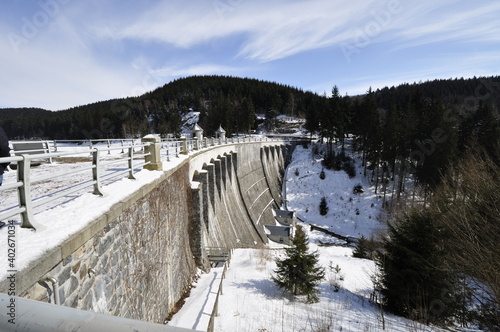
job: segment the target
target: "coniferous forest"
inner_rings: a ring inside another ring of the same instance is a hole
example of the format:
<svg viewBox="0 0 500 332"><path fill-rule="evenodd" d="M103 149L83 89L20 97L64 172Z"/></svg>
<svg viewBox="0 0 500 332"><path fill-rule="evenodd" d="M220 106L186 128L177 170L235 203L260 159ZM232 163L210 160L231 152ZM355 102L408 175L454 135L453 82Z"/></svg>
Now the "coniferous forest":
<svg viewBox="0 0 500 332"><path fill-rule="evenodd" d="M38 109L0 109L0 124L10 137L21 139L39 138L58 139L130 138L143 136L150 133L167 134L180 134L182 116L191 110L200 112L200 125L208 135L212 135L221 124L228 133L246 133L256 127L255 114L266 114L272 116L283 114L304 118L307 111L326 98L310 92L305 92L300 89L275 83L261 81L253 79L218 76L194 76L176 80L142 96L104 101L55 112L50 112Z"/></svg>
<svg viewBox="0 0 500 332"><path fill-rule="evenodd" d="M200 112L199 123L209 137L221 125L231 135L257 129L257 114L263 114L270 120L281 114L307 119L304 127L311 133L317 133L328 147L324 156L324 168L349 168L349 159L344 152L346 138L352 134L352 149L362 156L362 167L359 172L370 179L387 212L389 231L374 251L381 271L377 282L384 306L389 311L427 323L442 324L457 322L464 326L474 321L481 327L492 330L500 328L500 247L498 243L500 231L500 76L463 79L438 80L388 87L374 91L370 87L364 95L345 97L335 85L329 94L320 95L294 87L252 79L218 76L195 76L176 80L140 97L109 100L55 112L38 109L0 109L0 125L11 139L45 138L50 139L83 139L140 137L150 133L180 135L183 115L191 111Z"/></svg>

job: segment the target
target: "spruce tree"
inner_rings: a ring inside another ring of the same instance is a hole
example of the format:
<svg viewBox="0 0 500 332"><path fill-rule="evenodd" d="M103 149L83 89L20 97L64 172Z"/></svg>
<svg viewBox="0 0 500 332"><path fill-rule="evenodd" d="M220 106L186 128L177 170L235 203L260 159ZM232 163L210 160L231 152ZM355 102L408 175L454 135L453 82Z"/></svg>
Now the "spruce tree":
<svg viewBox="0 0 500 332"><path fill-rule="evenodd" d="M320 215L324 215L323 216L327 214L329 209L326 201L326 197L322 197L320 202L319 207Z"/></svg>
<svg viewBox="0 0 500 332"><path fill-rule="evenodd" d="M273 271L276 275L272 276L272 280L277 284L279 288L283 288L295 296L300 295L307 295L306 303L311 303L318 302L317 292L318 294L317 286L324 277L325 273L323 268L318 265L318 252L309 253L308 243L308 239L301 226L297 226L297 230L290 247L285 249L285 255L284 259L276 258L277 269Z"/></svg>
<svg viewBox="0 0 500 332"><path fill-rule="evenodd" d="M456 275L444 266L445 255L443 247L443 235L439 228L434 225L433 216L427 211L418 211L410 214L394 226L389 227L390 238L385 244L385 253L379 257L379 265L381 269L381 286L385 304L388 310L396 314L427 323L441 323L445 322L456 314L460 300Z"/></svg>

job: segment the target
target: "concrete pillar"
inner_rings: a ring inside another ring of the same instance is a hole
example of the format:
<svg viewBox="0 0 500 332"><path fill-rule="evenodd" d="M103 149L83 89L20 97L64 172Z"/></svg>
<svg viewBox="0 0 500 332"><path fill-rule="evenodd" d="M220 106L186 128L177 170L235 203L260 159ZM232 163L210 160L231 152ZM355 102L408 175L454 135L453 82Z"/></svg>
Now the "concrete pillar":
<svg viewBox="0 0 500 332"><path fill-rule="evenodd" d="M221 197L222 191L222 187L221 189L222 183L222 171L221 160L217 159L213 160L212 161L212 162L215 166L215 182L218 190L219 196L220 197Z"/></svg>
<svg viewBox="0 0 500 332"><path fill-rule="evenodd" d="M233 152L231 155L232 159L232 164L234 171L234 172L236 176L238 175L237 170L238 172L238 156L237 152Z"/></svg>
<svg viewBox="0 0 500 332"><path fill-rule="evenodd" d="M203 212L202 193L201 188L202 184L200 182L194 181L191 184L192 197L193 201L192 221L190 227L190 243L192 252L196 259L198 266L202 265L199 260L203 252L201 243L202 241L202 226Z"/></svg>
<svg viewBox="0 0 500 332"><path fill-rule="evenodd" d="M188 154L188 149L187 138L183 137L179 140L181 140L181 152L179 153L186 155Z"/></svg>
<svg viewBox="0 0 500 332"><path fill-rule="evenodd" d="M156 170L160 171L163 170L163 167L160 156L161 139L162 138L150 135L146 135L148 136L143 137L141 141L145 144L148 143L152 143L144 147L145 153L146 153L145 160L148 164L145 165L144 168L150 170Z"/></svg>
<svg viewBox="0 0 500 332"><path fill-rule="evenodd" d="M213 211L216 211L216 201L215 196L216 198L215 179L215 165L211 163L204 165L203 169L207 170L208 174L208 195L212 204Z"/></svg>
<svg viewBox="0 0 500 332"><path fill-rule="evenodd" d="M209 192L209 172L204 169L195 172L195 180L201 183L202 201L203 205L202 206L203 210L202 219L208 233L209 230L209 199L210 201Z"/></svg>
<svg viewBox="0 0 500 332"><path fill-rule="evenodd" d="M226 154L225 157L226 157L227 165L227 170L228 176L230 181L232 181L232 155L230 154Z"/></svg>
<svg viewBox="0 0 500 332"><path fill-rule="evenodd" d="M221 161L221 169L222 181L225 189L227 186L227 159L225 155L224 156L220 156L219 158Z"/></svg>
<svg viewBox="0 0 500 332"><path fill-rule="evenodd" d="M194 210L192 223L190 229L190 246L196 263L198 267L205 271L210 270L209 264L204 247L203 241L205 229L204 221L206 212L204 206L203 183L197 181L192 183L191 188L192 189L193 205Z"/></svg>

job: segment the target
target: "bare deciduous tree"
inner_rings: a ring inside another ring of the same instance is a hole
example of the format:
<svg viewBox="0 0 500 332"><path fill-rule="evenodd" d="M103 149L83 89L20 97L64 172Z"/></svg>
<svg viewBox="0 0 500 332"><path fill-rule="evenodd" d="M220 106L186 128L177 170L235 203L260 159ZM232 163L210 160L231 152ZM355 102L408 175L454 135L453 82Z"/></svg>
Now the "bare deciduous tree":
<svg viewBox="0 0 500 332"><path fill-rule="evenodd" d="M436 192L434 199L434 207L440 215L439 221L443 231L447 232L448 240L446 244L449 254L448 264L450 269L461 271L465 274L473 278L477 285L486 296L478 299L483 304L488 306L496 311L500 309L500 248L499 244L500 224L500 168L483 153L476 152L468 154L464 160L455 167L450 169L443 182Z"/></svg>

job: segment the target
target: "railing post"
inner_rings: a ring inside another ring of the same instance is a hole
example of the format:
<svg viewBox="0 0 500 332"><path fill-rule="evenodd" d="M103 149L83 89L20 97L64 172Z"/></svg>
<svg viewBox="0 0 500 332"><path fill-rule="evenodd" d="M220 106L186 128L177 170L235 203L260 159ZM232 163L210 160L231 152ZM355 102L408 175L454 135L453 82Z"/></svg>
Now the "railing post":
<svg viewBox="0 0 500 332"><path fill-rule="evenodd" d="M163 165L162 165L160 153L161 141L160 137L153 136L148 135L142 139L142 143L151 143L144 146L145 156L145 160L147 164L143 167L146 169L151 170L156 170L160 171L163 170Z"/></svg>
<svg viewBox="0 0 500 332"><path fill-rule="evenodd" d="M100 177L99 158L100 150L96 148L92 152L92 172L94 184L94 189L93 194L96 195L105 196L101 189L101 185L100 181L101 175Z"/></svg>
<svg viewBox="0 0 500 332"><path fill-rule="evenodd" d="M131 145L128 149L128 161L129 175L128 179L131 179L136 180L135 176L134 175L133 164L134 150L132 146Z"/></svg>
<svg viewBox="0 0 500 332"><path fill-rule="evenodd" d="M48 140L47 140L43 143L45 144L45 148L44 152L49 154L50 152L51 154L50 145L50 144ZM49 163L51 163L52 165L53 159L52 161L52 157L49 157Z"/></svg>
<svg viewBox="0 0 500 332"><path fill-rule="evenodd" d="M22 155L23 159L22 161L18 161L17 167L17 171L18 181L24 184L17 189L19 202L20 207L25 209L25 211L21 213L22 222L21 225L22 228L32 228L37 231L41 231L47 227L42 225L35 222L33 214L33 210L31 196L30 170L31 168L31 159L29 155Z"/></svg>
<svg viewBox="0 0 500 332"><path fill-rule="evenodd" d="M181 139L181 143L182 145L181 152L179 153L187 155L188 153L188 145L187 138L183 137Z"/></svg>

